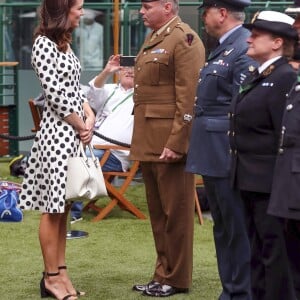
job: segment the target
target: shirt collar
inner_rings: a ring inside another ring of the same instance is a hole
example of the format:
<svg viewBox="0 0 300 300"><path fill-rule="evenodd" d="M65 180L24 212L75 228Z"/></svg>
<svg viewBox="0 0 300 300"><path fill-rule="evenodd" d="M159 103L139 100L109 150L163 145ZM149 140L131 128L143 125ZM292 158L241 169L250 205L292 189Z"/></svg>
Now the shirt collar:
<svg viewBox="0 0 300 300"><path fill-rule="evenodd" d="M228 37L236 30L242 26L243 25L239 25L233 28L227 32L219 39L219 43L222 44L227 38Z"/></svg>
<svg viewBox="0 0 300 300"><path fill-rule="evenodd" d="M118 87L122 92L127 93L131 93L133 90L133 88L125 90L121 84L119 82Z"/></svg>

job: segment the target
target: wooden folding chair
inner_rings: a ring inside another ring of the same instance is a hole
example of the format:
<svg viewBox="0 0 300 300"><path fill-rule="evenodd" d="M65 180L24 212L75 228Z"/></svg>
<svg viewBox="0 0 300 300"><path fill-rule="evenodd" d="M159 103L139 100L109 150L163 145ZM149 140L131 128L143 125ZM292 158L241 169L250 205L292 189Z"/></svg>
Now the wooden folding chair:
<svg viewBox="0 0 300 300"><path fill-rule="evenodd" d="M198 218L200 225L203 225L204 223L203 219L202 212L200 204L197 193L196 189L197 185L203 186L204 184L202 177L196 176L195 177L195 204L196 210L198 217Z"/></svg>
<svg viewBox="0 0 300 300"><path fill-rule="evenodd" d="M31 129L32 132L38 132L36 131L40 130L40 123L42 116L42 111L41 107L40 107L35 104L33 99L31 99L28 101L32 117L33 118L34 128Z"/></svg>
<svg viewBox="0 0 300 300"><path fill-rule="evenodd" d="M123 195L132 181L139 167L139 161L133 161L128 171L124 172L120 171L121 172L115 171L103 172L104 177L107 190L108 194L110 198L110 202L103 208L96 205L97 200L91 201L84 207L84 211L91 209L99 213L91 220L94 222L100 221L107 216L116 205L119 205L121 209L126 210L134 215L140 219L146 219L146 216ZM130 149L125 147L114 145L94 145L95 149L106 150L100 161L100 165L103 166L107 160L110 154L112 149L123 150L128 150ZM115 177L124 179L120 187L113 186L113 180Z"/></svg>

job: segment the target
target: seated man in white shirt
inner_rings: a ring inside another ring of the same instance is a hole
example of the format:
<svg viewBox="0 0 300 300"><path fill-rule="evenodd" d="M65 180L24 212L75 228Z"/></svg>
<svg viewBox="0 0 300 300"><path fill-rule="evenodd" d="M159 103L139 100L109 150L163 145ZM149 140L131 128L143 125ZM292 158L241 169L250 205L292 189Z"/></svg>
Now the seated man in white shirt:
<svg viewBox="0 0 300 300"><path fill-rule="evenodd" d="M121 67L119 63L119 55L112 55L102 72L89 82L89 88L87 92L87 97L92 108L96 114L95 131L108 138L130 145L131 141L133 125L133 89L134 71L133 67ZM108 159L102 168L103 171L127 171L129 164L129 151L123 150L112 150ZM74 202L71 211L71 224L81 219L82 202ZM98 137L94 134L92 141L92 145L98 144L103 145L112 143ZM106 84L107 80L118 71L119 81L117 84ZM100 159L104 153L103 150L94 149L94 154Z"/></svg>

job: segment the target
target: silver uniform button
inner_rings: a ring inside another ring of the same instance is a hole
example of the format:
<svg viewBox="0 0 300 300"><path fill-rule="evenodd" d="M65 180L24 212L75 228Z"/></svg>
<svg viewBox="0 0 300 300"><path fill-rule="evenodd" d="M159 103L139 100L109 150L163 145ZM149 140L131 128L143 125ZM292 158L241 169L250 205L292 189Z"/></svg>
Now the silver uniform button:
<svg viewBox="0 0 300 300"><path fill-rule="evenodd" d="M293 107L292 103L291 105L290 103L288 106L287 104L286 110L288 111L292 109Z"/></svg>
<svg viewBox="0 0 300 300"><path fill-rule="evenodd" d="M295 90L296 92L300 91L300 85L298 85L300 84L296 85Z"/></svg>
<svg viewBox="0 0 300 300"><path fill-rule="evenodd" d="M278 154L283 154L284 150L283 148L279 148L278 152L280 153Z"/></svg>

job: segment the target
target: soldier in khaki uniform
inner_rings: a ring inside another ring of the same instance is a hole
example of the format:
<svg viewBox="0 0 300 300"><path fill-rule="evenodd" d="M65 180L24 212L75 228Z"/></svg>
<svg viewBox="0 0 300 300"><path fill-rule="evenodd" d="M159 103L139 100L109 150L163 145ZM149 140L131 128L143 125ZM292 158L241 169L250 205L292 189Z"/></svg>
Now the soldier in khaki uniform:
<svg viewBox="0 0 300 300"><path fill-rule="evenodd" d="M194 204L194 175L184 172L185 162L192 119L195 93L197 81L200 69L204 64L205 52L202 42L196 33L178 17L178 0L162 1L143 0L140 11L145 25L153 30L147 37L136 58L134 96L134 127L131 150L131 159L140 160L146 189L147 200L157 255L156 266L152 280L148 284L136 285L132 288L148 296L163 297L170 296L174 294L187 292L192 280Z"/></svg>

